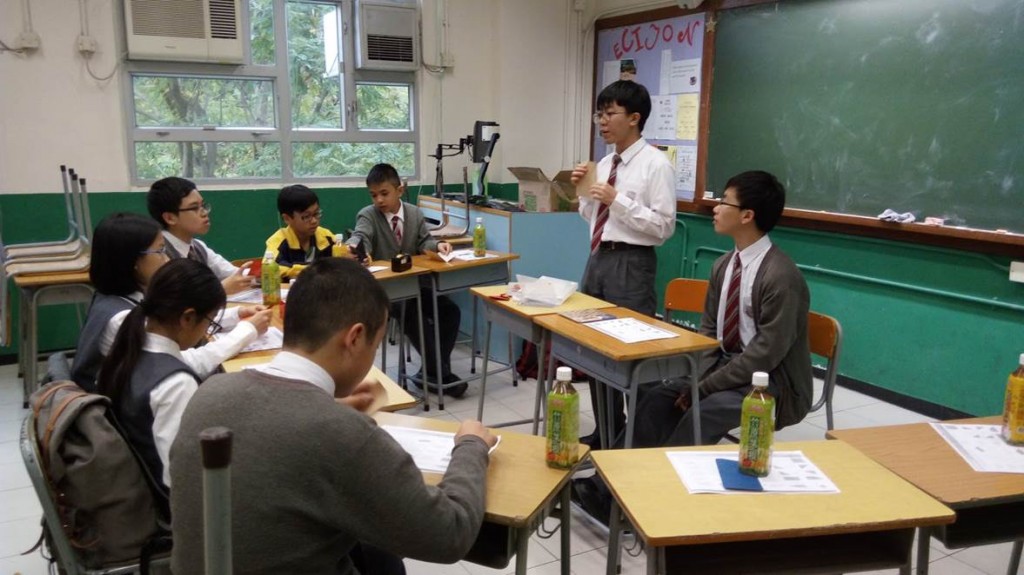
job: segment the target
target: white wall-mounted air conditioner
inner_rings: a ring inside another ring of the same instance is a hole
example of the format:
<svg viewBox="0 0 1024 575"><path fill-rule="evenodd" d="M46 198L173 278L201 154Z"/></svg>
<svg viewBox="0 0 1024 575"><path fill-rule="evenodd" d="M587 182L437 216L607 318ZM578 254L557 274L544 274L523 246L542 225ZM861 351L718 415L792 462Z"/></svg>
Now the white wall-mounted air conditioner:
<svg viewBox="0 0 1024 575"><path fill-rule="evenodd" d="M413 71L418 70L420 63L419 11L415 2L399 0L356 0L356 18L357 48L356 68L366 70Z"/></svg>
<svg viewBox="0 0 1024 575"><path fill-rule="evenodd" d="M242 64L244 55L241 23L240 0L125 0L125 15L127 36L128 58L134 60L180 61L213 63Z"/></svg>

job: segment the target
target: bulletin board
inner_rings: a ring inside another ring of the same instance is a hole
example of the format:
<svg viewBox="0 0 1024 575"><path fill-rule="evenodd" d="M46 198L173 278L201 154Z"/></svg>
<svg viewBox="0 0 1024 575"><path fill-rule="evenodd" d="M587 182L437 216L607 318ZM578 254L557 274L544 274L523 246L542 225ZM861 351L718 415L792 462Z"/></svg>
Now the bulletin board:
<svg viewBox="0 0 1024 575"><path fill-rule="evenodd" d="M664 151L675 168L675 191L677 200L692 201L699 183L698 143L701 131L702 74L706 15L702 12L612 27L597 26L595 60L595 95L608 84L620 79L631 79L645 86L651 95L652 111L643 130L643 137ZM593 132L592 158L596 161L614 151L614 147L605 144L596 128Z"/></svg>

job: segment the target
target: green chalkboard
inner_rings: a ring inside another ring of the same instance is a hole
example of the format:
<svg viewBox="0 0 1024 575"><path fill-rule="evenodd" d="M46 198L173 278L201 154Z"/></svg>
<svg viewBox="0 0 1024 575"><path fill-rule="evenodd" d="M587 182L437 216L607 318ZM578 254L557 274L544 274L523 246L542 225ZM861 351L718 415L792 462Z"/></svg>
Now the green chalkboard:
<svg viewBox="0 0 1024 575"><path fill-rule="evenodd" d="M709 128L708 189L720 193L729 176L749 168L773 171L788 186L787 206L872 217L886 209L947 218L953 223L976 229L1024 232L1024 0L789 0L718 12Z"/></svg>

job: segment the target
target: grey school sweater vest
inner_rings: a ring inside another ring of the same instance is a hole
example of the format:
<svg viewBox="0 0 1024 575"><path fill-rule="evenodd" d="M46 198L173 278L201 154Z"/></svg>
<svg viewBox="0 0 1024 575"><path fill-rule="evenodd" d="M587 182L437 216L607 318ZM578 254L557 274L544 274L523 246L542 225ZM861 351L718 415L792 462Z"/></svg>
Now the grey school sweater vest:
<svg viewBox="0 0 1024 575"><path fill-rule="evenodd" d="M208 260L206 251L197 243L194 241L190 244L191 252L195 255L191 258L205 265L208 265ZM170 259L175 259L188 257L188 253L182 254L175 249L171 242L167 241L165 244L165 251Z"/></svg>
<svg viewBox="0 0 1024 575"><path fill-rule="evenodd" d="M125 297L119 296L102 294L97 292L94 296L88 312L85 324L80 334L71 373L72 380L86 391L93 393L97 392L96 379L104 357L100 349L100 341L103 333L113 316L120 312L134 308L139 303Z"/></svg>
<svg viewBox="0 0 1024 575"><path fill-rule="evenodd" d="M150 394L166 378L175 373L184 371L200 382L201 380L190 367L178 359L168 354L143 351L133 372L128 389L124 390L115 410L118 421L122 426L128 439L133 445L154 478L163 485L163 465L156 448L153 430L154 415L150 403Z"/></svg>

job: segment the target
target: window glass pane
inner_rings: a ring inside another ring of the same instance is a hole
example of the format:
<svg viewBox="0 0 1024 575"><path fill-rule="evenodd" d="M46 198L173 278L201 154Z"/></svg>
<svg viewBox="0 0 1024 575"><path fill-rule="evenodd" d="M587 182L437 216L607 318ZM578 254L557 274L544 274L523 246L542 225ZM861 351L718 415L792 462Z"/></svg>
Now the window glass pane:
<svg viewBox="0 0 1024 575"><path fill-rule="evenodd" d="M288 57L292 96L291 108L293 127L298 128L317 128L344 129L342 113L343 104L340 38L340 15L338 6L303 2L287 2Z"/></svg>
<svg viewBox="0 0 1024 575"><path fill-rule="evenodd" d="M413 175L415 168L415 145L411 143L295 143L293 147L293 158L294 176L299 177L324 176L350 176L365 177L372 166L378 163L391 163L401 175Z"/></svg>
<svg viewBox="0 0 1024 575"><path fill-rule="evenodd" d="M177 174L187 178L232 178L281 177L281 155L280 144L271 142L136 142L135 149L137 174L139 179L157 179Z"/></svg>
<svg viewBox="0 0 1024 575"><path fill-rule="evenodd" d="M135 122L138 127L201 127L206 126L272 128L275 124L273 84L272 80L153 76L133 76L135 110Z"/></svg>
<svg viewBox="0 0 1024 575"><path fill-rule="evenodd" d="M407 131L411 130L410 111L410 90L409 85L368 84L364 83L356 85L356 90L358 105L358 127L363 130L396 130Z"/></svg>
<svg viewBox="0 0 1024 575"><path fill-rule="evenodd" d="M273 19L273 0L249 0L251 35L251 63L258 65L275 65L275 55Z"/></svg>

